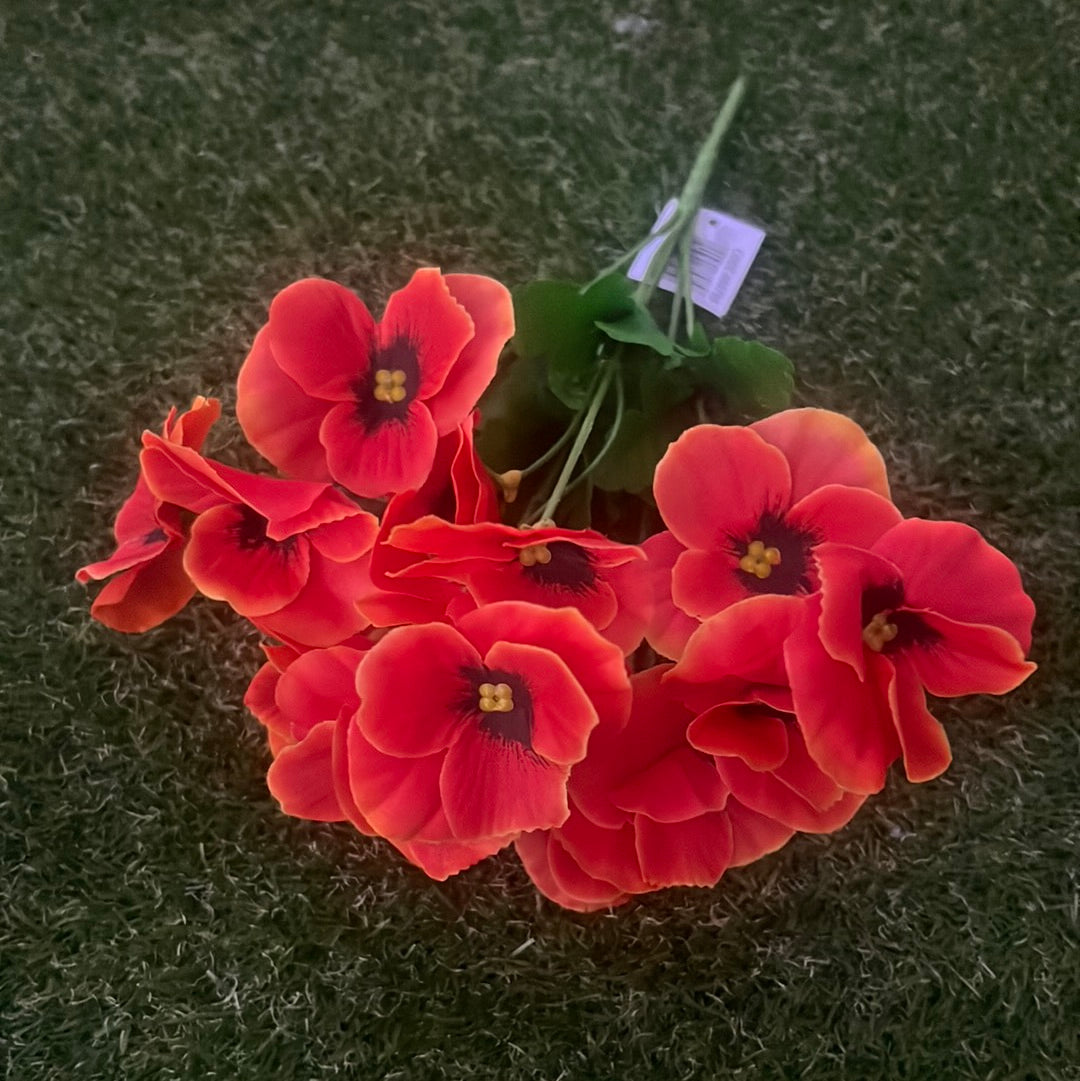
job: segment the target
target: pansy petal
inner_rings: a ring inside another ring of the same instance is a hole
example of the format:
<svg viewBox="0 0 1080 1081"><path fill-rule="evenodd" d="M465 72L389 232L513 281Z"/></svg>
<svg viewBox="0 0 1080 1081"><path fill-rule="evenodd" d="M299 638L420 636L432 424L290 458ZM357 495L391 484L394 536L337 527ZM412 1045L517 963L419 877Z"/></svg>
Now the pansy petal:
<svg viewBox="0 0 1080 1081"><path fill-rule="evenodd" d="M455 837L465 840L558 826L564 822L569 812L566 793L567 768L544 761L515 742L488 736L477 726L467 726L447 752L440 779L440 789L446 816Z"/></svg>
<svg viewBox="0 0 1080 1081"><path fill-rule="evenodd" d="M648 892L652 887L643 877L638 861L634 828L631 820L627 819L614 829L598 825L582 814L571 800L571 814L554 835L569 854L586 874L615 885L621 890L628 893Z"/></svg>
<svg viewBox="0 0 1080 1081"><path fill-rule="evenodd" d="M785 655L795 710L810 755L823 771L845 789L866 794L877 792L883 787L888 766L899 756L900 747L888 705L888 689L892 682L892 665L877 655L873 655L882 665L868 664L867 681L862 681L850 666L829 656L818 639L815 626L798 629L786 642Z"/></svg>
<svg viewBox="0 0 1080 1081"><path fill-rule="evenodd" d="M267 520L267 533L273 540L284 540L296 534L313 530L325 524L338 522L361 514L355 503L337 491L330 484L257 475L203 458L203 467L211 470L216 481L239 496L238 501L246 504Z"/></svg>
<svg viewBox="0 0 1080 1081"><path fill-rule="evenodd" d="M368 741L354 719L346 733L349 787L357 810L377 834L395 843L418 840L433 841L453 841L443 813L439 791L439 781L444 755L439 754L418 758L402 758L382 753Z"/></svg>
<svg viewBox="0 0 1080 1081"><path fill-rule="evenodd" d="M892 502L870 490L834 484L815 489L792 506L785 516L789 525L809 535L868 549L882 535L902 520L902 515Z"/></svg>
<svg viewBox="0 0 1080 1081"><path fill-rule="evenodd" d="M285 814L309 820L331 822L346 819L339 803L334 785L332 751L336 720L329 720L314 726L302 741L283 748L274 760L267 773L267 783L271 793L280 805Z"/></svg>
<svg viewBox="0 0 1080 1081"><path fill-rule="evenodd" d="M442 881L478 863L499 851L513 841L513 837L485 839L481 841L466 843L453 841L433 842L418 841L404 842L391 842L405 858L425 872L433 880Z"/></svg>
<svg viewBox="0 0 1080 1081"><path fill-rule="evenodd" d="M774 769L774 775L804 800L818 813L829 811L843 796L844 790L818 766L810 755L798 724L789 725L788 754L783 762Z"/></svg>
<svg viewBox="0 0 1080 1081"><path fill-rule="evenodd" d="M318 278L309 278L295 282L277 294L271 304L269 314L269 344L275 360L282 370L310 396L330 401L348 401L354 398L354 382L369 371L376 327L364 303L348 289L334 282Z"/></svg>
<svg viewBox="0 0 1080 1081"><path fill-rule="evenodd" d="M609 906L618 902L623 893L616 885L596 877L583 867L574 855L570 853L562 842L562 835L555 830L549 843L548 857L551 873L557 886L566 894L590 906Z"/></svg>
<svg viewBox="0 0 1080 1081"><path fill-rule="evenodd" d="M1031 647L1031 630L1035 612L1033 600L1024 592L1018 569L1002 552L988 544L976 530L962 523L908 519L887 532L874 546L874 551L897 565L903 571L905 607L932 610L959 622L998 626L1013 636L1026 654Z"/></svg>
<svg viewBox="0 0 1080 1081"><path fill-rule="evenodd" d="M125 547L125 542L145 541L147 537L160 531L163 525L160 514L160 502L147 483L145 477L140 474L133 491L123 504L118 512L114 523L113 532L119 547ZM114 553L114 559L118 553Z"/></svg>
<svg viewBox="0 0 1080 1081"><path fill-rule="evenodd" d="M698 715L687 729L687 739L694 748L714 756L739 758L752 770L773 770L787 759L789 745L788 724L771 712L729 704L716 706Z"/></svg>
<svg viewBox="0 0 1080 1081"><path fill-rule="evenodd" d="M314 551L310 553L310 566L307 580L300 592L293 600L279 609L262 617L264 631L282 639L298 641L308 646L327 647L341 643L367 627L367 621L355 605L357 591L368 578L360 562L337 563Z"/></svg>
<svg viewBox="0 0 1080 1081"><path fill-rule="evenodd" d="M738 562L733 554L728 552L688 549L679 556L672 571L671 592L673 602L681 610L696 620L704 620L748 598L750 592L740 579Z"/></svg>
<svg viewBox="0 0 1080 1081"><path fill-rule="evenodd" d="M503 562L475 561L470 564L457 564L458 572L450 571L448 576L463 581L478 604L483 605L508 600L520 601L552 608L574 607L598 630L606 629L619 609L613 588L597 574L588 586L580 588L566 587L557 582L546 581L534 573L536 568L526 568L515 558ZM439 564L429 563L426 568L432 573L438 573Z"/></svg>
<svg viewBox="0 0 1080 1081"><path fill-rule="evenodd" d="M352 792L349 773L348 734L353 725L352 719L354 711L351 707L345 706L339 711L335 724L332 745L331 763L333 788L342 814L358 831L367 836L373 836L377 833L357 807Z"/></svg>
<svg viewBox="0 0 1080 1081"><path fill-rule="evenodd" d="M91 607L91 616L112 629L127 633L140 633L157 626L181 610L195 593L195 587L184 568L182 543L176 542L147 562L117 575L101 589Z"/></svg>
<svg viewBox="0 0 1080 1081"><path fill-rule="evenodd" d="M200 450L211 427L219 419L221 412L221 402L217 399L198 395L193 398L190 408L177 416L175 410L171 411L163 426L162 433L163 437L171 442L178 443L196 450Z"/></svg>
<svg viewBox="0 0 1080 1081"><path fill-rule="evenodd" d="M818 408L802 408L783 411L753 423L750 427L764 440L782 451L790 465L792 477L791 501L797 501L816 488L830 484L842 484L871 490L887 498L889 490L885 464L880 453L857 423L842 414Z"/></svg>
<svg viewBox="0 0 1080 1081"><path fill-rule="evenodd" d="M481 656L457 630L442 624L400 627L387 634L367 653L357 669L356 684L361 703L356 720L365 737L384 753L406 757L423 757L445 749L464 731L461 695L470 689L465 673L481 668ZM472 837L489 836L509 831L494 829Z"/></svg>
<svg viewBox="0 0 1080 1081"><path fill-rule="evenodd" d="M524 834L515 841L516 852L526 872L539 892L562 907L581 912L591 912L629 901L629 895L623 893L611 884L588 876L582 871L583 879L574 878L569 868L560 864L563 875L557 879L552 868L552 851L562 846L550 831L537 831ZM568 887L563 882L570 882L572 886Z"/></svg>
<svg viewBox="0 0 1080 1081"><path fill-rule="evenodd" d="M573 768L569 788L577 809L592 822L601 827L615 830L628 820L628 812L613 802L613 792L636 775L647 775L651 768L671 753L686 746L685 733L687 724L692 717L661 685L670 665L655 665L631 677L633 697L631 713L625 726L599 725L591 734L587 756Z"/></svg>
<svg viewBox="0 0 1080 1081"><path fill-rule="evenodd" d="M475 450L473 432L479 421L479 411L475 410L459 427L442 437L456 447L451 460L450 478L455 504L453 520L456 524L471 524L476 522L497 520L499 516L499 497L494 482Z"/></svg>
<svg viewBox="0 0 1080 1081"><path fill-rule="evenodd" d="M1037 667L1024 659L1022 649L1015 637L995 626L982 626L958 622L933 612L919 612L918 619L933 633L926 642L903 651L903 655L929 693L939 697L953 697L976 693L1005 694L1023 682Z"/></svg>
<svg viewBox="0 0 1080 1081"><path fill-rule="evenodd" d="M379 529L379 523L375 516L366 512L359 512L337 520L323 523L306 534L313 547L327 558L340 563L356 560L373 546Z"/></svg>
<svg viewBox="0 0 1080 1081"><path fill-rule="evenodd" d="M466 309L455 300L439 270L434 268L419 268L405 287L391 295L378 328L378 354L392 356L395 350L406 348L412 352L419 371L419 385L414 393L417 398L428 399L440 391L451 369L474 334L474 324ZM454 416L447 412L440 434L444 434L460 423L475 404L475 399Z"/></svg>
<svg viewBox="0 0 1080 1081"><path fill-rule="evenodd" d="M364 654L346 647L336 647L324 649L315 649L299 656L278 679L274 693L274 700L279 709L289 718L295 735L300 738L317 723L337 717L343 706L350 705L354 711L358 702L355 686L355 672Z"/></svg>
<svg viewBox="0 0 1080 1081"><path fill-rule="evenodd" d="M199 590L208 597L227 601L236 611L245 616L264 616L281 608L299 594L307 580L310 568L310 554L306 539L299 537L287 542L273 542L258 536L260 528L252 524L242 507L230 504L215 507L200 515L192 525L190 539L184 555L184 568Z"/></svg>
<svg viewBox="0 0 1080 1081"><path fill-rule="evenodd" d="M818 631L822 646L832 658L849 666L860 680L864 678L866 649L863 636L866 614L863 610L864 598L877 593L883 597L902 596L903 584L900 570L893 563L877 554L846 545L827 543L817 547L816 556L821 583Z"/></svg>
<svg viewBox="0 0 1080 1081"><path fill-rule="evenodd" d="M447 274L443 280L454 300L468 312L474 327L474 334L463 347L456 361L449 370L439 391L428 403L439 433L446 433L466 418L494 376L500 352L514 332L513 307L509 291L500 283L488 277L468 274Z"/></svg>
<svg viewBox="0 0 1080 1081"><path fill-rule="evenodd" d="M658 822L682 822L709 811L722 810L730 790L718 772L713 759L689 746L675 748L652 764L649 768L631 777L611 792L612 803L629 814L643 814Z"/></svg>
<svg viewBox="0 0 1080 1081"><path fill-rule="evenodd" d="M739 759L724 759L719 768L731 787L732 795L743 805L793 829L805 832L822 833L831 832L848 822L866 797L836 789L836 797L827 808L819 809L813 806L793 788L782 782L775 773L752 771Z"/></svg>
<svg viewBox="0 0 1080 1081"><path fill-rule="evenodd" d="M733 847L732 826L725 811L713 811L686 821L670 824L659 823L643 815L635 817L636 846L644 878L656 886L713 886L730 866Z"/></svg>
<svg viewBox="0 0 1080 1081"><path fill-rule="evenodd" d="M561 657L543 648L512 642L498 642L483 657L486 668L516 673L528 687L532 716L531 746L536 753L549 762L565 765L576 763L584 757L589 734L598 722L596 709Z"/></svg>
<svg viewBox="0 0 1080 1081"><path fill-rule="evenodd" d="M223 504L244 502L236 492L219 478L210 463L194 450L173 444L150 432L144 432L142 437L143 449L139 455L142 474L156 498L165 502L175 504L197 514Z"/></svg>
<svg viewBox="0 0 1080 1081"><path fill-rule="evenodd" d="M742 601L704 622L687 643L681 659L666 678L667 682L679 685L689 683L706 684L737 679L748 682L782 686L788 684L783 655L784 641L805 618L805 602L802 598L765 594Z"/></svg>
<svg viewBox="0 0 1080 1081"><path fill-rule="evenodd" d="M708 551L726 548L730 537L746 535L758 524L764 512L788 507L791 490L790 472L783 454L747 428L700 425L686 430L668 449L656 468L653 490L657 505L669 530L684 546Z"/></svg>
<svg viewBox="0 0 1080 1081"><path fill-rule="evenodd" d="M642 564L637 560L618 566L606 568L603 574L606 583L613 591L617 604L617 610L611 621L601 625L594 621L605 638L619 647L627 657L635 651L642 642L646 628L653 619L653 595L652 586Z"/></svg>
<svg viewBox="0 0 1080 1081"><path fill-rule="evenodd" d="M109 558L80 568L76 573L76 580L85 585L92 580L100 580L142 564L146 564L160 555L170 546L182 549L182 542L178 543L179 538L171 537L163 530L155 526L151 530L132 537L120 543Z"/></svg>
<svg viewBox="0 0 1080 1081"><path fill-rule="evenodd" d="M601 722L622 726L629 714L632 694L623 656L618 647L603 639L576 609L549 609L516 601L506 601L484 606L461 617L457 627L484 655L498 642L506 640L540 647L560 656L593 703Z"/></svg>
<svg viewBox="0 0 1080 1081"><path fill-rule="evenodd" d="M328 469L335 480L356 495L375 498L419 487L432 469L437 441L437 433L426 404L413 400L400 417L387 420L370 428L366 426L352 403L341 403L333 407L323 420L319 437L326 450Z"/></svg>
<svg viewBox="0 0 1080 1081"><path fill-rule="evenodd" d="M765 855L778 850L794 835L794 830L768 817L751 810L734 799L729 799L726 811L732 830L732 847L730 867L741 867L753 862Z"/></svg>
<svg viewBox="0 0 1080 1081"><path fill-rule="evenodd" d="M701 622L690 616L675 604L672 595L672 575L675 562L686 549L669 531L665 530L646 539L642 545L648 560L646 571L651 595L650 618L644 634L649 644L660 656L675 659L680 658L687 641Z"/></svg>
<svg viewBox="0 0 1080 1081"><path fill-rule="evenodd" d="M945 771L951 761L951 749L943 727L927 708L924 693L917 677L909 666L901 662L895 667L896 675L889 689L889 702L901 747L906 775L910 782L919 783L933 779Z"/></svg>
<svg viewBox="0 0 1080 1081"><path fill-rule="evenodd" d="M264 326L257 334L251 350L241 367L237 380L236 416L246 438L262 457L286 474L311 481L330 481L325 452L318 438L320 423L331 406L329 401L308 396L277 364L270 349L269 328Z"/></svg>
<svg viewBox="0 0 1080 1081"><path fill-rule="evenodd" d="M291 739L291 720L277 704L276 695L277 686L282 673L268 660L259 669L250 682L243 699L244 705L265 727L289 734Z"/></svg>

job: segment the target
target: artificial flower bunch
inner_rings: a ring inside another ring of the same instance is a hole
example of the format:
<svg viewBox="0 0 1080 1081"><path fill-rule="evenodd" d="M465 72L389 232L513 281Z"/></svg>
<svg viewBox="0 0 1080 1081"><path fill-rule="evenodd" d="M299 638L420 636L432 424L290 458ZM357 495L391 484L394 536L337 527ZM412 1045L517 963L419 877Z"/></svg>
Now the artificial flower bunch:
<svg viewBox="0 0 1080 1081"><path fill-rule="evenodd" d="M238 375L236 415L247 441L281 476L248 473L202 454L220 405L205 397L143 437L139 482L117 517L115 554L78 572L80 581L109 578L91 613L115 630L142 632L178 612L195 593L227 603L267 640L244 702L268 731L270 791L288 815L347 823L384 839L430 876L441 880L511 845L540 892L568 908L589 912L671 885L713 886L726 871L780 848L797 832L830 833L846 823L898 759L912 782L935 778L949 765L949 744L925 697L1007 692L1026 678L1034 608L1012 563L968 525L904 518L891 501L883 458L853 420L816 408L787 409L792 370L783 356L757 343L708 335L691 300L689 235L715 151L735 105L728 99L642 282L632 283L617 265L587 285L540 280L511 293L491 278L422 268L390 298L378 323L351 290L325 279L302 279L278 293ZM656 282L672 257L680 269L665 331L656 320Z"/></svg>

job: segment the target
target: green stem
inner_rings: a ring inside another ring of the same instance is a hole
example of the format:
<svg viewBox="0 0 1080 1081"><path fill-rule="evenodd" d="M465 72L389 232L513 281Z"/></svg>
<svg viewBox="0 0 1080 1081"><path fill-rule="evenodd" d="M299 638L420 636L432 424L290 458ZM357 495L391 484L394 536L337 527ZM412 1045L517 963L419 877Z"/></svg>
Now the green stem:
<svg viewBox="0 0 1080 1081"><path fill-rule="evenodd" d="M621 368L617 368L615 377L616 397L616 409L614 419L603 445L597 454L582 472L567 488L567 492L572 490L593 472L611 449L619 432L624 413L625 399L623 376Z"/></svg>
<svg viewBox="0 0 1080 1081"><path fill-rule="evenodd" d="M618 357L614 356L603 361L604 369L587 411L578 430L576 438L569 452L554 488L539 516L540 521L553 520L554 512L561 501L595 423L596 417L609 388L615 371L618 366Z"/></svg>
<svg viewBox="0 0 1080 1081"><path fill-rule="evenodd" d="M539 457L527 466L520 470L523 479L546 464L567 444L574 434L585 413L585 407L581 407L572 417L565 430L553 445Z"/></svg>
<svg viewBox="0 0 1080 1081"><path fill-rule="evenodd" d="M693 337L695 322L692 280L690 263L691 253L691 242L688 234L684 234L679 244L679 280L683 287L683 299L685 303L685 328L688 341Z"/></svg>
<svg viewBox="0 0 1080 1081"><path fill-rule="evenodd" d="M580 292L584 293L604 278L630 264L633 260L652 238L652 233L643 238L630 249L621 255L613 262L599 272L591 281L581 288Z"/></svg>
<svg viewBox="0 0 1080 1081"><path fill-rule="evenodd" d="M667 335L670 340L675 341L683 299L688 288L688 276L684 275L681 260L676 282L676 288L672 300ZM680 243L679 250L681 254L684 245Z"/></svg>
<svg viewBox="0 0 1080 1081"><path fill-rule="evenodd" d="M744 76L739 76L732 85L709 134L699 152L679 198L673 219L665 229L662 240L654 253L644 276L635 293L637 299L646 304L651 298L681 237L690 229L702 202L705 186L712 171L719 148L745 93L746 83Z"/></svg>

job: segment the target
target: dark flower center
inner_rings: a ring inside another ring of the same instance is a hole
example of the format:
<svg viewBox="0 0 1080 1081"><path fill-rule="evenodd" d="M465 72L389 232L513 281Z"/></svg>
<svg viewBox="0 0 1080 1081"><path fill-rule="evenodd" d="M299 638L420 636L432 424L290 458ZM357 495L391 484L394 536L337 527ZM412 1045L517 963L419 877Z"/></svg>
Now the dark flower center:
<svg viewBox="0 0 1080 1081"><path fill-rule="evenodd" d="M739 562L736 574L740 582L752 593L793 595L812 592L815 586L810 551L820 538L791 526L779 513L765 512L750 536L729 538L730 549Z"/></svg>
<svg viewBox="0 0 1080 1081"><path fill-rule="evenodd" d="M525 681L518 674L482 667L461 669L462 682L460 698L456 705L458 713L476 722L484 735L499 742L512 745L526 752L532 752L533 705L531 694Z"/></svg>
<svg viewBox="0 0 1080 1081"><path fill-rule="evenodd" d="M420 374L416 344L407 338L399 338L385 347L376 351L372 358L369 371L353 382L358 420L370 432L388 422L404 420L410 403L415 397L419 387Z"/></svg>
<svg viewBox="0 0 1080 1081"><path fill-rule="evenodd" d="M913 645L928 646L941 638L940 633L926 623L918 613L903 609L904 595L902 582L896 581L888 584L871 586L864 590L862 597L862 637L867 646L874 651L889 654Z"/></svg>
<svg viewBox="0 0 1080 1081"><path fill-rule="evenodd" d="M571 542L553 541L521 550L519 557L525 577L537 585L578 595L590 592L596 587L596 576L593 556L588 550Z"/></svg>
<svg viewBox="0 0 1080 1081"><path fill-rule="evenodd" d="M290 537L281 541L270 539L266 534L267 519L248 506L239 504L233 506L240 518L229 525L229 532L239 550L248 551L264 547L271 549L287 560L296 546L296 537Z"/></svg>

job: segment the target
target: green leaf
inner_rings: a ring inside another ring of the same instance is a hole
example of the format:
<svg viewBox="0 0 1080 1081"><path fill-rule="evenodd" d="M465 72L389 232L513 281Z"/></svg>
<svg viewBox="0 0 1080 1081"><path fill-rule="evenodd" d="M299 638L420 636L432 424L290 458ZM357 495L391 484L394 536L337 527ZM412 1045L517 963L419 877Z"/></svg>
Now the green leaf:
<svg viewBox="0 0 1080 1081"><path fill-rule="evenodd" d="M794 387L793 366L785 356L757 342L728 337L714 340L709 355L699 358L688 358L686 365L696 385L721 397L726 410L741 417L758 418L784 409L789 406Z"/></svg>
<svg viewBox="0 0 1080 1081"><path fill-rule="evenodd" d="M671 356L675 348L674 343L657 325L650 312L638 303L631 312L615 321L607 320L598 320L595 325L606 336L618 342L644 345L664 357Z"/></svg>
<svg viewBox="0 0 1080 1081"><path fill-rule="evenodd" d="M520 468L539 457L563 432L574 414L552 395L548 385L546 362L541 358L527 359L520 356L507 355L501 360L495 377L480 400L481 424L476 436L477 449L483 461L498 473L511 468Z"/></svg>
<svg viewBox="0 0 1080 1081"><path fill-rule="evenodd" d="M671 356L675 347L670 338L659 328L650 312L634 295L635 286L624 275L609 275L592 285L585 295L595 306L594 324L601 332L614 341L644 346L665 357Z"/></svg>
<svg viewBox="0 0 1080 1081"><path fill-rule="evenodd" d="M695 321L693 331L688 342L684 345L675 344L676 353L686 357L699 357L707 355L711 350L711 345L701 322Z"/></svg>
<svg viewBox="0 0 1080 1081"><path fill-rule="evenodd" d="M670 369L658 363L652 357L652 363L642 365L639 385L642 408L646 415L656 418L683 402L693 394L695 389L694 381L688 372L678 369Z"/></svg>
<svg viewBox="0 0 1080 1081"><path fill-rule="evenodd" d="M519 288L513 294L516 329L512 347L518 356L528 361L542 361L546 364L547 380L552 392L570 409L576 410L584 406L595 372L597 351L601 340L594 323L594 309L574 283L538 279Z"/></svg>
<svg viewBox="0 0 1080 1081"><path fill-rule="evenodd" d="M590 312L592 320L617 320L631 312L634 306L634 285L623 273L613 272L598 279L582 291L582 297Z"/></svg>
<svg viewBox="0 0 1080 1081"><path fill-rule="evenodd" d="M650 490L656 466L671 442L692 423L683 410L678 408L662 417L649 416L637 409L625 410L618 434L610 450L591 475L597 488L608 491L646 492Z"/></svg>

